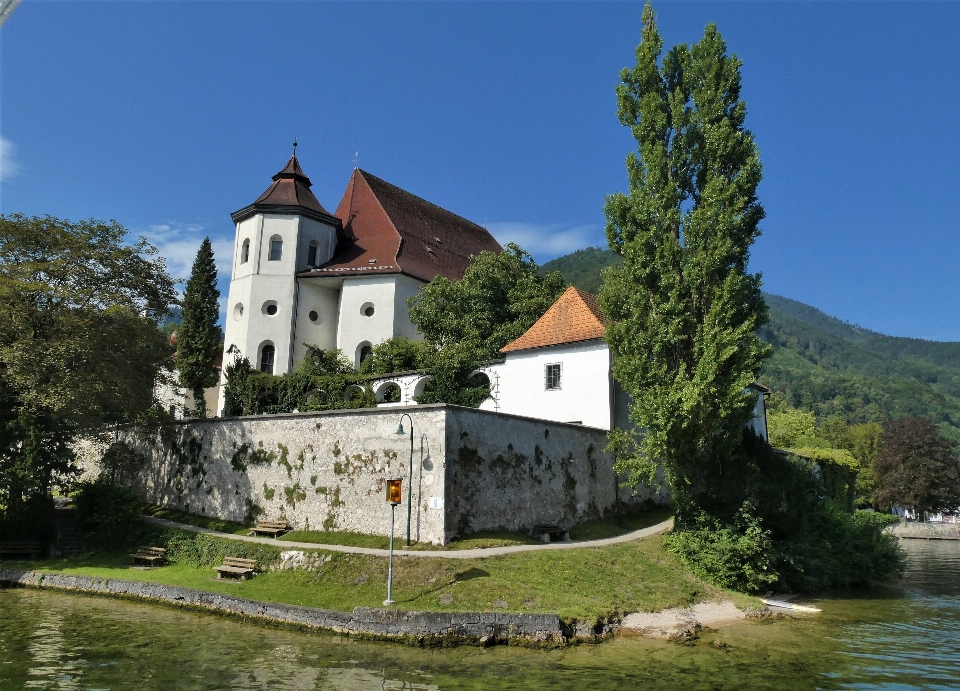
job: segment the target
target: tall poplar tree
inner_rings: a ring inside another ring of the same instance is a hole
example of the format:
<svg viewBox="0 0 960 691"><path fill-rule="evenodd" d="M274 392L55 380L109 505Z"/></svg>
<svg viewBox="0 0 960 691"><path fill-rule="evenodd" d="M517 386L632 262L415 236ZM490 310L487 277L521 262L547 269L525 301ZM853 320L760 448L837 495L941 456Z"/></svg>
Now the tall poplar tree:
<svg viewBox="0 0 960 691"><path fill-rule="evenodd" d="M218 374L215 368L216 359L222 348L222 337L219 325L219 291L216 286L217 274L211 242L207 236L202 243L192 267L191 275L186 285L182 306L182 321L177 332L177 347L176 364L182 386L192 392L196 416L204 418L207 414L203 390L218 384Z"/></svg>
<svg viewBox="0 0 960 691"><path fill-rule="evenodd" d="M630 194L614 193L605 200L608 246L623 259L623 266L607 269L599 298L610 321L606 335L614 356L613 374L632 398L631 423L643 433L639 437L622 430L612 436L620 470L629 470L635 480L652 482L658 465L664 468L682 519L689 501L711 501L722 482L725 463L739 443L756 399L745 392L757 375L770 349L755 334L767 317L759 274L748 273L749 248L760 233L758 224L765 215L756 195L762 167L752 134L743 127L747 106L741 98L740 60L727 54L727 46L713 24L707 25L703 38L692 46L680 43L661 57L663 43L649 2L642 14L642 39L636 51L636 67L622 70L617 92L619 120L631 129L639 148L626 157Z"/></svg>

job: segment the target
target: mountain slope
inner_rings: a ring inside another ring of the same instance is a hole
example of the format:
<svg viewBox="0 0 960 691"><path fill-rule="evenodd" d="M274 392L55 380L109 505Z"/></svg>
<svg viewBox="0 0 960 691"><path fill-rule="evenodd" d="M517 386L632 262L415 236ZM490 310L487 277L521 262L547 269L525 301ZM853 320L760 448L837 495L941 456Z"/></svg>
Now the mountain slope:
<svg viewBox="0 0 960 691"><path fill-rule="evenodd" d="M937 422L949 437L960 440L960 343L927 341L920 339L891 337L836 319L811 306L778 295L765 294L771 321L760 330L760 336L774 346L773 354L764 366L761 379L792 406L813 410L820 416L841 415L851 422L879 421L910 415L923 415ZM579 288L593 292L599 289L601 269L619 262L619 257L607 250L590 247L544 264L544 270L560 270L568 280Z"/></svg>

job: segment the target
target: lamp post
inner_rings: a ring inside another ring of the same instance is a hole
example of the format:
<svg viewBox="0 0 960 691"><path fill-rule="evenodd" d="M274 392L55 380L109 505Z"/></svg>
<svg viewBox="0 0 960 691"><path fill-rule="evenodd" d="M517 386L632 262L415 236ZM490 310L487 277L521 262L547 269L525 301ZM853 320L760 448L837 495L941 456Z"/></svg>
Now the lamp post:
<svg viewBox="0 0 960 691"><path fill-rule="evenodd" d="M391 506L391 520L390 543L388 574L388 587L387 598L383 603L386 607L396 603L392 598L392 575L394 523L395 509L398 504L402 503L402 478L387 478L386 500Z"/></svg>
<svg viewBox="0 0 960 691"><path fill-rule="evenodd" d="M397 435L404 435L405 433L402 423L403 416L406 416L410 423L410 443L409 466L408 506L406 545L410 547L411 541L411 527L412 505L412 477L413 465L412 461L413 457L414 436L412 419L409 414L405 413L401 415L400 423L396 432Z"/></svg>

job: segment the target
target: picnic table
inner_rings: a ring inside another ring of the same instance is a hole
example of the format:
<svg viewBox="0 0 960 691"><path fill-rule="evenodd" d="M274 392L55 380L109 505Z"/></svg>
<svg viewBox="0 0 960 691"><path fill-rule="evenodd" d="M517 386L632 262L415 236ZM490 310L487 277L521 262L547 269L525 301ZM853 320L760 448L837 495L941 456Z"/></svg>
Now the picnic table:
<svg viewBox="0 0 960 691"><path fill-rule="evenodd" d="M226 557L222 566L215 567L218 579L226 577L235 577L244 580L252 578L257 568L256 560L242 558Z"/></svg>
<svg viewBox="0 0 960 691"><path fill-rule="evenodd" d="M165 548L146 546L140 546L135 554L129 554L134 564L144 564L149 567L153 567L155 565L162 564L165 559L166 552Z"/></svg>
<svg viewBox="0 0 960 691"><path fill-rule="evenodd" d="M292 526L286 521L260 521L250 531L250 535L264 535L276 537L290 530Z"/></svg>
<svg viewBox="0 0 960 691"><path fill-rule="evenodd" d="M539 536L542 541L546 543L556 540L566 542L570 542L569 531L564 529L557 525L553 524L537 524L533 526L533 531L534 536Z"/></svg>
<svg viewBox="0 0 960 691"><path fill-rule="evenodd" d="M28 559L35 559L39 558L40 552L40 544L36 541L9 541L5 542L0 542L0 557L11 555L15 555L24 556Z"/></svg>

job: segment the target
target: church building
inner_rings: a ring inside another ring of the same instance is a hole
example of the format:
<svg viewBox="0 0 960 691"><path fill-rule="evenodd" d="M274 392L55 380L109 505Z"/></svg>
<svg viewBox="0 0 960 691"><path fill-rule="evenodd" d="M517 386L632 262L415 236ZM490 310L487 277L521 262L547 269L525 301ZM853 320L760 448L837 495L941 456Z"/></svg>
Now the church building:
<svg viewBox="0 0 960 691"><path fill-rule="evenodd" d="M353 171L336 211L329 214L310 189L311 184L294 154L264 192L253 203L231 214L236 230L226 318L224 364L245 356L256 369L273 374L289 373L305 355L307 344L326 350L339 347L357 368L376 344L395 336L420 337L409 317L406 300L417 293L419 286L439 275L457 281L467 268L470 256L485 250L500 252L501 246L486 229L357 168ZM218 409L223 410L222 384Z"/></svg>

